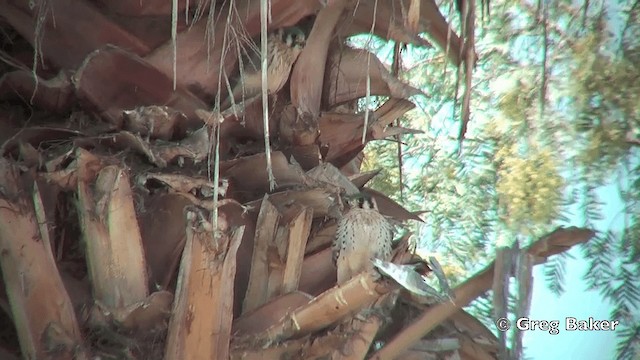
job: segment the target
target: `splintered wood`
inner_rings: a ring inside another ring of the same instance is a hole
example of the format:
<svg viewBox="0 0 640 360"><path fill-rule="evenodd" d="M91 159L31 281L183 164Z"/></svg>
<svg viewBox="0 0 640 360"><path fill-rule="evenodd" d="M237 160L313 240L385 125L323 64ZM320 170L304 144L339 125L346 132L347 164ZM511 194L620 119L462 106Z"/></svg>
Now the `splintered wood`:
<svg viewBox="0 0 640 360"><path fill-rule="evenodd" d="M287 209L281 214L266 194L262 201L257 221L256 228L248 289L244 300L243 313L253 310L280 295L297 290L303 265L305 250L311 227L314 212L313 208L296 205Z"/></svg>
<svg viewBox="0 0 640 360"><path fill-rule="evenodd" d="M110 311L115 311L144 300L148 295L146 265L142 243L134 206L130 183L126 172L115 166L107 166L98 174L94 187L83 181L78 181L78 198L77 207L87 254L87 264L96 301Z"/></svg>
<svg viewBox="0 0 640 360"><path fill-rule="evenodd" d="M313 215L313 210L310 208L301 208L296 214L289 224L285 225L288 236L286 256L284 258L286 262L283 275L281 293L284 294L296 290L298 287L305 251L307 241L310 232Z"/></svg>
<svg viewBox="0 0 640 360"><path fill-rule="evenodd" d="M17 167L10 165L8 161L0 158L0 264L11 307L11 312L20 342L23 357L31 359L51 358L56 359L88 359L83 350L83 342L72 304L58 271L52 252L39 192L32 179L21 177ZM52 349L58 349L54 356L48 352Z"/></svg>
<svg viewBox="0 0 640 360"><path fill-rule="evenodd" d="M351 335L343 346L333 351L332 359L353 360L361 360L365 358L378 331L383 321L377 316L369 316L364 322L356 319L349 321L349 329L344 332Z"/></svg>
<svg viewBox="0 0 640 360"><path fill-rule="evenodd" d="M239 339L239 343L273 344L281 341L306 335L325 328L350 315L354 314L364 306L376 300L382 295L388 293L394 286L387 283L377 283L374 274L365 272L339 286L334 287L318 296L309 303L296 309L265 331L254 336L246 336Z"/></svg>
<svg viewBox="0 0 640 360"><path fill-rule="evenodd" d="M165 359L170 360L188 359L201 360L228 358L233 315L233 304L234 282L229 280L235 278L236 268L236 254L244 233L244 226L230 231L223 218L219 218L219 229L212 229L212 225L206 221L208 217L197 210L189 210L187 214L187 238L180 267L172 317L170 321L166 345Z"/></svg>
<svg viewBox="0 0 640 360"><path fill-rule="evenodd" d="M249 283L243 306L243 313L252 310L265 303L267 299L267 291L269 275L269 249L274 239L280 215L277 210L271 203L266 195L263 200L261 206L256 227L256 233L254 239L254 245Z"/></svg>
<svg viewBox="0 0 640 360"><path fill-rule="evenodd" d="M397 292L390 292L383 295L367 306L356 315L348 319L341 324L342 332L348 336L344 344L333 352L332 359L353 360L363 360L369 351L381 327L385 325L384 318L389 316L390 310L395 304L397 297Z"/></svg>

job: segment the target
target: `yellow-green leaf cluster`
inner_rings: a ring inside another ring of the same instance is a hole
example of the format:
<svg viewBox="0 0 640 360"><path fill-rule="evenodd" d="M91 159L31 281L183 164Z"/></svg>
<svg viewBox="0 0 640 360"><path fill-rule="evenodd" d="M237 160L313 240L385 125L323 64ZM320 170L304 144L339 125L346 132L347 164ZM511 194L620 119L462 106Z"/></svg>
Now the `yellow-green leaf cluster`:
<svg viewBox="0 0 640 360"><path fill-rule="evenodd" d="M502 219L511 230L528 233L527 227L543 226L549 224L558 216L562 197L563 179L559 172L559 167L554 156L549 149L533 149L527 152L525 156L521 155L514 146L500 150L498 155L501 159L498 173L497 191L502 213Z"/></svg>

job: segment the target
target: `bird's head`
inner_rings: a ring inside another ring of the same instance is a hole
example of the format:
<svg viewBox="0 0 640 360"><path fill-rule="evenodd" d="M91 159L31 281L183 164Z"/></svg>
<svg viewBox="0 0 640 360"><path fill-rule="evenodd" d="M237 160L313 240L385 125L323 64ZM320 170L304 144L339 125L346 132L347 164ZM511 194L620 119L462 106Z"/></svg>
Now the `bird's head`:
<svg viewBox="0 0 640 360"><path fill-rule="evenodd" d="M300 28L296 27L288 27L290 28L279 29L281 36L282 41L289 47L299 50L303 49L306 43L306 35Z"/></svg>
<svg viewBox="0 0 640 360"><path fill-rule="evenodd" d="M356 193L358 194L344 196L349 207L352 208L370 209L378 211L377 203L376 203L375 199L368 194L364 193Z"/></svg>

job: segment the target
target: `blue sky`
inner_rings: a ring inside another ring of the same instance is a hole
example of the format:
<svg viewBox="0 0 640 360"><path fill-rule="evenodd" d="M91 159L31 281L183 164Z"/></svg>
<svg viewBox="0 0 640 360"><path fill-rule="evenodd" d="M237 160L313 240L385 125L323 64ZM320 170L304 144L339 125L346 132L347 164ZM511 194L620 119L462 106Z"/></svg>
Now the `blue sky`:
<svg viewBox="0 0 640 360"><path fill-rule="evenodd" d="M547 289L542 265L534 267L534 284L530 318L538 320L559 320L562 325L567 317L573 317L581 319L616 320L610 318L611 304L603 299L597 291L587 291L583 277L588 269L587 262L578 246L569 251L575 257L566 261L565 292L559 297ZM584 359L597 360L615 359L615 350L617 342L615 331L600 332L572 331L562 331L557 335L551 335L546 332L538 331L533 332L529 331L524 333L523 342L525 349L525 354L528 358L536 360L563 359ZM604 219L600 221L595 222L596 230L605 231L609 229L621 229L623 225L620 214L623 209L623 205L615 185L608 185L598 190L598 195L606 204L603 209ZM568 224L579 226L584 223L584 219L575 208Z"/></svg>
<svg viewBox="0 0 640 360"><path fill-rule="evenodd" d="M545 281L543 266L534 267L534 284L530 319L559 320L562 325L567 317L574 317L580 319L587 319L591 317L602 320L618 320L609 318L613 306L596 291L587 291L583 278L588 269L587 262L582 255L582 251L577 247L568 252L575 258L566 261L565 292L559 297L548 290ZM523 339L525 354L528 358L536 360L549 359L615 359L617 341L615 331L599 332L576 331L572 332L562 331L556 336L540 331L525 333ZM599 189L598 196L605 204L602 212L604 219L594 222L595 230L604 231L611 230L620 232L623 227L623 204L615 184L610 184ZM608 30L614 35L611 42L613 48L619 43L624 14L619 3L615 1L605 1ZM584 216L574 207L567 225L584 225ZM615 182L615 176L610 180Z"/></svg>

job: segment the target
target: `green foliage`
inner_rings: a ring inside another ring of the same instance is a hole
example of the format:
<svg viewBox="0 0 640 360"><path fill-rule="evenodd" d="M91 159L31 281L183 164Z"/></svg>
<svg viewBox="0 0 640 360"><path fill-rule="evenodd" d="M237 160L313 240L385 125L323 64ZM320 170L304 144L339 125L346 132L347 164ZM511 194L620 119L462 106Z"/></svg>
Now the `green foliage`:
<svg viewBox="0 0 640 360"><path fill-rule="evenodd" d="M636 325L623 329L619 331L619 337L621 340L618 344L617 351L619 355L618 360L637 360L637 354L639 350L640 346L640 324L636 324Z"/></svg>
<svg viewBox="0 0 640 360"><path fill-rule="evenodd" d="M613 304L612 318L621 319L623 323L619 336L618 357L624 359L637 358L640 333L638 313L640 308L640 136L640 39L640 2L624 0L616 7L607 2L589 2L589 9L580 8L582 3L558 0L539 10L538 2L497 0L491 2L491 21L478 28L476 38L479 60L475 70L472 97L472 116L467 137L459 154L456 146L461 88L456 90L457 71L445 62L443 54L435 50L418 50L409 46L403 53L403 70L401 78L429 94L429 99L416 98L418 108L401 119L402 125L427 131L423 136L403 136L402 150L404 206L412 210L424 210L425 226L413 225L417 240L424 251L438 253L443 266L466 270L466 274L453 271L453 286L493 260L495 247L518 241L524 246L559 225L567 225L566 219L571 215L581 217L585 226L598 230L599 235L581 248L590 268L585 275L586 284ZM382 168L384 172L373 181L373 187L400 200L397 146L396 142L380 142L367 147L365 169ZM625 211L617 216L623 225L613 229L602 225L610 200L597 198L602 185L616 183ZM555 256L545 266L546 283L554 293L562 294L565 256ZM475 302L472 311L489 317L490 303L486 299ZM379 46L384 61L390 63L389 46Z"/></svg>
<svg viewBox="0 0 640 360"><path fill-rule="evenodd" d="M610 171L615 170L620 161L629 151L630 145L626 140L627 133L632 133L640 129L640 68L623 57L617 58L596 50L603 46L600 34L589 34L577 41L574 47L575 62L571 77L576 80L570 84L573 95L573 104L578 113L574 130L585 138L581 143L582 150L576 158L582 165L596 168L597 176L607 176Z"/></svg>
<svg viewBox="0 0 640 360"><path fill-rule="evenodd" d="M372 143L368 148L365 158L363 162L362 171L380 170L380 172L369 184L370 187L389 195L397 201L400 201L400 187L398 161L396 156L397 152L397 146L394 142L388 141ZM381 163L385 165L382 168L378 167Z"/></svg>
<svg viewBox="0 0 640 360"><path fill-rule="evenodd" d="M556 256L551 257L544 265L545 274L545 278L552 293L553 293L559 296L564 292L565 258L568 256L567 253L563 253Z"/></svg>

